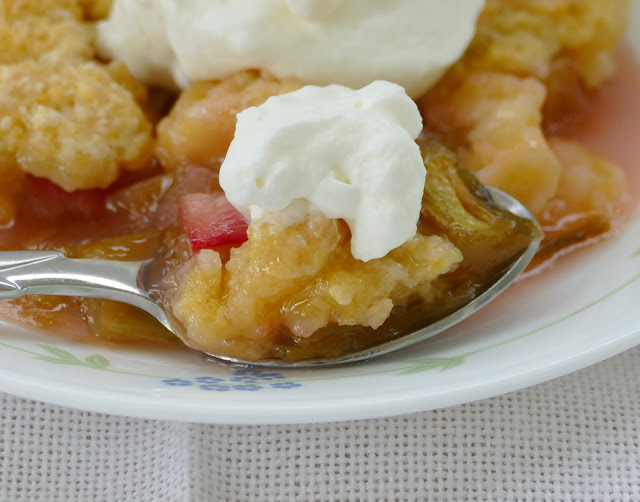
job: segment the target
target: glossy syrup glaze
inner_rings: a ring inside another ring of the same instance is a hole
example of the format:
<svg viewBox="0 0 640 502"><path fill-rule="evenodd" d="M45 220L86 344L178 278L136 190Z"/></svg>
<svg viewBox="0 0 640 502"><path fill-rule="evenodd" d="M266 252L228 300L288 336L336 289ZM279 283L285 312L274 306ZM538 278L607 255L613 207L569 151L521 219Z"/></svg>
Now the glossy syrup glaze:
<svg viewBox="0 0 640 502"><path fill-rule="evenodd" d="M628 44L623 44L618 53L618 70L615 76L595 93L588 93L578 96L570 96L577 103L571 107L578 110L574 116L553 127L553 134L576 141L591 151L612 161L624 170L627 179L628 197L619 204L620 209L615 213L611 228L599 232L597 226L592 234L587 233L576 240L542 252L523 276L523 280L553 269L556 265L564 263L570 257L577 256L576 252L603 241L623 230L626 222L634 213L640 201L640 65L633 50ZM543 225L546 234L550 235L553 230Z"/></svg>
<svg viewBox="0 0 640 502"><path fill-rule="evenodd" d="M590 113L582 120L575 123L563 133L567 136L578 141L593 151L610 159L625 169L629 181L629 185L636 202L640 196L640 67L631 47L624 45L619 54L619 70L616 77L605 85L598 93L591 105Z"/></svg>

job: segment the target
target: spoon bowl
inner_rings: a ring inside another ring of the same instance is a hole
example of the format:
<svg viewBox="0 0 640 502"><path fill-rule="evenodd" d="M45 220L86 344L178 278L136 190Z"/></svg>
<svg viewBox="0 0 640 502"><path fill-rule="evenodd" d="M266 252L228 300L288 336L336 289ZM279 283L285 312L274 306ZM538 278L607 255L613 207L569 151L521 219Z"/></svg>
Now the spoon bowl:
<svg viewBox="0 0 640 502"><path fill-rule="evenodd" d="M51 251L0 251L0 299L13 299L32 294L89 297L110 300L130 304L147 312L189 346L186 328L166 309L151 297L148 277L153 260L130 262L96 259L72 259L59 252ZM442 332L464 320L488 304L512 284L527 267L539 249L541 237L536 237L522 253L484 292L456 311L420 329L406 333L379 345L333 358L322 358L293 362L278 360L249 361L217 354L204 353L208 356L237 364L271 367L316 367L342 364L364 360L390 353L421 342ZM516 199L496 189L488 187L488 191L495 203L503 209L537 224L535 217Z"/></svg>

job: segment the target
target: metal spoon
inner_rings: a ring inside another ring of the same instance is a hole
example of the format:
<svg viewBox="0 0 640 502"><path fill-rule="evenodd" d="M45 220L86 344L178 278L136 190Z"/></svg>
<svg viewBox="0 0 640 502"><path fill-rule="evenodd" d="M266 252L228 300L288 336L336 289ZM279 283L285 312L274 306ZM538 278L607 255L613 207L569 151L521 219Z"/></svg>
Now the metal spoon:
<svg viewBox="0 0 640 502"><path fill-rule="evenodd" d="M95 259L71 259L58 252L48 251L0 251L0 299L13 299L28 295L54 295L88 297L117 301L135 306L149 313L188 345L185 328L172 314L161 307L148 293L147 276L152 260L141 262L129 262ZM422 329L403 335L374 347L332 359L318 359L292 363L276 360L254 362L213 354L206 354L216 358L235 363L275 367L304 367L332 365L363 360L402 349L436 335L460 322L479 310L499 295L523 272L538 250L541 240L536 238L501 277L482 294L466 305L448 316ZM496 204L512 213L535 222L535 218L520 202L496 189L488 188Z"/></svg>

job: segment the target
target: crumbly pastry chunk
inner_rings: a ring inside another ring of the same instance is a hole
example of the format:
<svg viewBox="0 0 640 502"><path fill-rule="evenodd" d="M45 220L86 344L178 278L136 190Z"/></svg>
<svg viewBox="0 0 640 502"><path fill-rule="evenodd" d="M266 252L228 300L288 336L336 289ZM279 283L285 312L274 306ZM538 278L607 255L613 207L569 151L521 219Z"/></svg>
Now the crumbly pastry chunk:
<svg viewBox="0 0 640 502"><path fill-rule="evenodd" d="M86 61L92 58L93 54L92 43L93 36L90 26L70 18L63 18L54 20L37 16L30 16L10 21L0 19L0 64L9 64L29 60L36 60L55 65Z"/></svg>
<svg viewBox="0 0 640 502"><path fill-rule="evenodd" d="M454 130L456 140L464 144L461 159L462 166L476 171L481 182L508 192L526 205L535 213L540 213L556 192L560 175L560 164L548 144L541 128L542 118L541 110L546 96L545 86L533 78L522 79L509 75L494 73L468 73L459 81L452 79L446 80L421 103L424 114L430 124L439 130Z"/></svg>
<svg viewBox="0 0 640 502"><path fill-rule="evenodd" d="M0 64L7 64L30 60L40 60L53 64L72 63L90 60L93 56L93 27L82 21L83 11L76 0L0 0Z"/></svg>
<svg viewBox="0 0 640 502"><path fill-rule="evenodd" d="M78 0L0 0L0 17L7 19L14 19L29 16L38 16L47 17L52 19L61 18L69 18L82 19L83 12Z"/></svg>
<svg viewBox="0 0 640 502"><path fill-rule="evenodd" d="M479 20L476 36L463 58L436 87L420 100L419 105L429 127L446 135L450 144L458 148L462 165L476 171L481 182L500 188L521 200L538 216L558 214L558 198L569 197L566 181L579 175L606 181L606 200L624 200L625 187L616 181L625 174L610 163L608 169L601 170L602 161L582 149L583 169L579 172L568 159L549 144L544 127L554 128L583 110L588 99L584 87L596 87L612 75L615 65L615 50L626 26L629 0L489 0ZM584 198L583 211L604 211L604 205L593 198ZM610 218L615 211L606 210L603 217ZM572 148L572 159L577 158L576 150ZM567 203L564 210L578 205Z"/></svg>
<svg viewBox="0 0 640 502"><path fill-rule="evenodd" d="M264 72L248 71L237 74L218 82L202 82L193 85L183 92L171 112L158 126L158 136L156 154L166 169L173 170L181 166L192 164L217 169L233 138L235 129L235 115L246 108L264 103L269 97L293 91L301 87L300 83L294 79L279 80Z"/></svg>
<svg viewBox="0 0 640 502"><path fill-rule="evenodd" d="M394 304L404 302L413 290L421 286L425 291L429 282L450 271L463 259L460 251L443 237L418 235L383 258L365 263L354 259L349 250L349 234L345 223L318 216L284 230L267 223L252 224L249 229L249 241L231 252L231 259L224 265L218 253L211 250L203 250L184 266L173 303L174 314L188 327L191 345L211 350L233 336L256 338L266 336L281 326L288 328L295 336L306 337L330 323L379 327L388 317Z"/></svg>
<svg viewBox="0 0 640 502"><path fill-rule="evenodd" d="M106 66L93 62L93 27L82 19L105 16L111 2L101 0L0 0L0 157L4 174L16 169L49 179L68 191L80 189L106 187L117 179L121 167L131 169L142 167L150 158L152 147L151 126L141 107L145 105L147 93L143 86L135 81L123 64L115 63ZM8 202L17 191L18 181L10 187L5 183L2 188L2 195ZM10 210L3 210L2 214L11 214ZM3 217L0 222L10 221ZM12 175L13 180L21 177Z"/></svg>
<svg viewBox="0 0 640 502"><path fill-rule="evenodd" d="M151 146L151 126L130 92L115 82L105 67L92 62L75 65L52 66L31 61L17 64L0 66L0 153L5 167L12 165L36 176L48 178L68 191L107 186L117 178L121 166L132 169L143 166L149 158Z"/></svg>
<svg viewBox="0 0 640 502"><path fill-rule="evenodd" d="M615 212L612 208L625 200L624 172L620 168L595 156L570 141L552 140L552 146L542 130L542 109L546 96L546 89L543 83L533 78L522 78L496 73L452 73L441 84L422 100L420 105L428 124L434 129L447 132L449 141L459 147L461 166L474 170L482 182L505 191L520 200L539 217L554 214L559 217L558 200L564 200L562 213L566 215L572 210L601 212L606 219L612 218ZM599 196L585 196L589 190L598 192ZM580 200L579 204L572 202L574 187L576 200ZM580 189L586 185L590 186L588 190Z"/></svg>
<svg viewBox="0 0 640 502"><path fill-rule="evenodd" d="M96 20L106 18L111 8L112 0L0 0L0 18L7 19L14 19L29 16L37 16L46 17L50 19L70 18L79 20L83 19L92 20Z"/></svg>
<svg viewBox="0 0 640 502"><path fill-rule="evenodd" d="M543 79L549 75L551 62L560 57L567 57L577 62L583 81L593 88L612 75L615 68L614 51L627 24L630 0L489 0L479 20L476 36L462 61L463 65L474 70L506 72L521 76L528 75Z"/></svg>
<svg viewBox="0 0 640 502"><path fill-rule="evenodd" d="M624 171L607 159L590 152L575 142L553 136L549 141L550 146L562 166L561 174L556 193L545 209L541 217L542 223L559 221L568 216L575 215L584 215L595 216L608 221L615 217L617 212L629 201L626 189L626 177Z"/></svg>

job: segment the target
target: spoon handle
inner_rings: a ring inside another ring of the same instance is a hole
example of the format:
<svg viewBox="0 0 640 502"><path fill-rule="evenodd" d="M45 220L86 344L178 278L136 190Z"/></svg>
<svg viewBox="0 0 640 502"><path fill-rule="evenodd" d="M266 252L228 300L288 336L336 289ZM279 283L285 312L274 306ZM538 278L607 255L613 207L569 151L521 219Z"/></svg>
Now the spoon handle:
<svg viewBox="0 0 640 502"><path fill-rule="evenodd" d="M149 313L165 324L165 315L161 308L152 300L144 289L141 272L147 262L132 262L92 259L72 259L59 252L51 251L2 251L0 255L0 299L13 299L32 294L91 297L112 300L133 305Z"/></svg>

